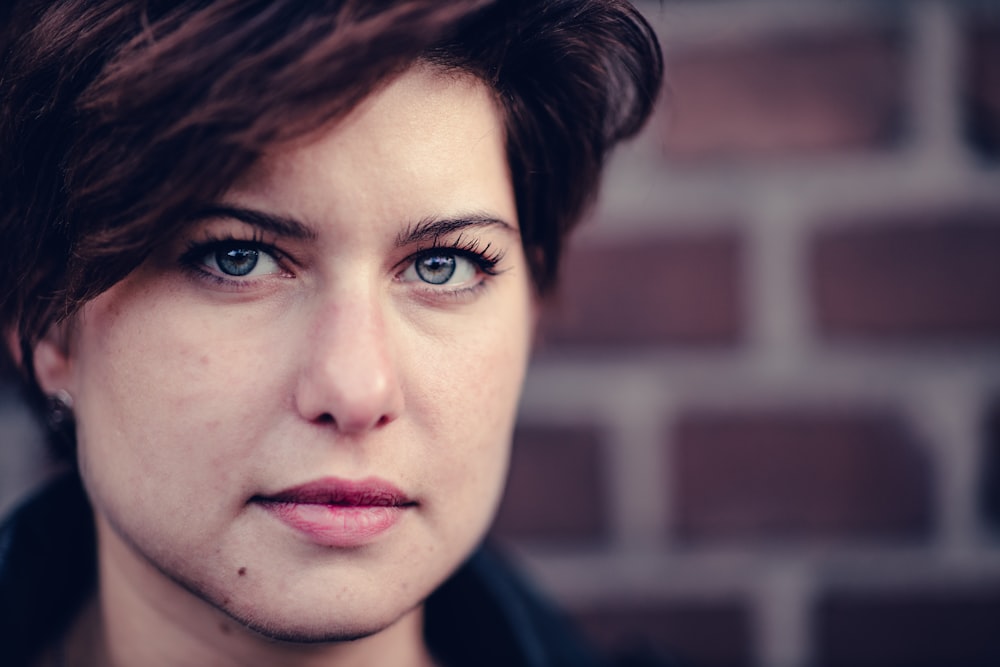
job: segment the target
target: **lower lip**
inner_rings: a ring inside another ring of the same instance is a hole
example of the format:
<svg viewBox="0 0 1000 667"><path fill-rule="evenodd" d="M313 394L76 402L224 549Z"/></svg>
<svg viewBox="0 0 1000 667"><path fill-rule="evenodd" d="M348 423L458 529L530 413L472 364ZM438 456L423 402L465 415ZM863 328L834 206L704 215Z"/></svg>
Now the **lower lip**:
<svg viewBox="0 0 1000 667"><path fill-rule="evenodd" d="M262 505L284 523L303 534L313 542L323 546L341 548L350 548L366 545L393 527L401 518L407 506L351 505L332 505L286 502L269 502Z"/></svg>

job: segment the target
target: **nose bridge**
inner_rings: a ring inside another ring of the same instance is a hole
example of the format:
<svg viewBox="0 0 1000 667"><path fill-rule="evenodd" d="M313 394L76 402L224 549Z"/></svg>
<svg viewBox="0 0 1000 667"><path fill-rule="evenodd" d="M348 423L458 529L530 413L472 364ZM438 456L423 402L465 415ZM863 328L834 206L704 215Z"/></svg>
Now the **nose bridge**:
<svg viewBox="0 0 1000 667"><path fill-rule="evenodd" d="M301 414L312 422L331 422L342 432L357 432L383 425L395 419L402 408L402 400L393 351L392 338L382 301L374 288L355 285L351 289L344 288L317 303L312 319L307 345L309 349L298 387L297 403Z"/></svg>

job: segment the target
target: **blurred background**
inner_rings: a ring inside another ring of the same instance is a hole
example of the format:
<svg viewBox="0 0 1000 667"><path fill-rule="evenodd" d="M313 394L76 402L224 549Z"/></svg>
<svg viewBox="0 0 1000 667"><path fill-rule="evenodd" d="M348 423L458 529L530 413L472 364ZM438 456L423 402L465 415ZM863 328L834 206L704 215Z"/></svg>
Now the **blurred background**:
<svg viewBox="0 0 1000 667"><path fill-rule="evenodd" d="M1000 2L891 2L828 0L667 0L642 4L666 47L668 87L660 111L639 141L617 155L593 218L577 238L528 380L507 500L494 534L605 644L665 651L707 667L891 667L1000 665Z"/></svg>
<svg viewBox="0 0 1000 667"><path fill-rule="evenodd" d="M971 1L669 0L640 4L660 33L667 55L669 84L660 109L641 138L615 156L599 205L574 244L530 371L516 441L510 488L493 536L574 614L597 642L620 649L682 657L692 667L899 667L1000 665L1000 3ZM0 512L50 471L37 428L19 404L9 381L0 381Z"/></svg>

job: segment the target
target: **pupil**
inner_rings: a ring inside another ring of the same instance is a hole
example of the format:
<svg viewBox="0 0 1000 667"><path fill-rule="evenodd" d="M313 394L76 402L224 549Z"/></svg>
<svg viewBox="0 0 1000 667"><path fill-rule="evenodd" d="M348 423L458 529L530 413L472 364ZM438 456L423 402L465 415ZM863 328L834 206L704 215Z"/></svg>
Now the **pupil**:
<svg viewBox="0 0 1000 667"><path fill-rule="evenodd" d="M259 254L257 250L242 248L234 249L216 251L216 262L221 271L229 275L236 276L244 276L251 272L255 267L258 261Z"/></svg>
<svg viewBox="0 0 1000 667"><path fill-rule="evenodd" d="M450 255L432 255L419 260L416 265L416 271L420 278L426 282L432 284L442 284L446 282L451 278L455 271L456 263L455 257Z"/></svg>

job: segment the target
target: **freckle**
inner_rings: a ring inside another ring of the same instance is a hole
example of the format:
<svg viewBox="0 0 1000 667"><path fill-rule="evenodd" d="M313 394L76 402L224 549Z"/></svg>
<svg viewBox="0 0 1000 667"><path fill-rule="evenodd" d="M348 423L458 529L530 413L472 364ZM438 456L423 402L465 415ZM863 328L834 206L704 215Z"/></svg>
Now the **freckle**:
<svg viewBox="0 0 1000 667"><path fill-rule="evenodd" d="M246 567L242 567L238 569L238 575L242 577L246 575Z"/></svg>
<svg viewBox="0 0 1000 667"><path fill-rule="evenodd" d="M227 635L232 633L232 629L225 623L220 623L219 628L222 633Z"/></svg>

